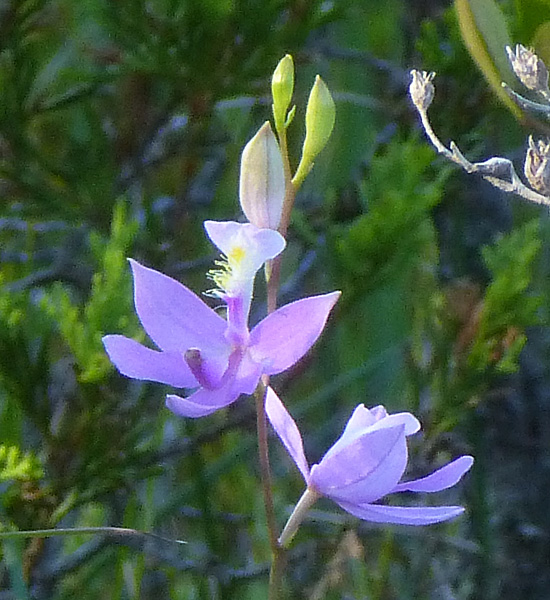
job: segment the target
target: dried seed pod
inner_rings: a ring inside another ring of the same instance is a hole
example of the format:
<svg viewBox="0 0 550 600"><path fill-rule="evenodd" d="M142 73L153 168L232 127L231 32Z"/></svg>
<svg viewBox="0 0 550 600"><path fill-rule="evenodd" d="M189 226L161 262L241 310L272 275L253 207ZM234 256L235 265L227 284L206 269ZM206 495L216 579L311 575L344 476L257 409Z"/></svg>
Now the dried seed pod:
<svg viewBox="0 0 550 600"><path fill-rule="evenodd" d="M550 195L550 166L549 162L550 156L550 143L539 140L536 143L531 136L529 136L527 152L524 167L524 173L526 177L533 189L545 195Z"/></svg>
<svg viewBox="0 0 550 600"><path fill-rule="evenodd" d="M411 71L412 79L409 89L409 93L413 102L418 109L425 112L433 100L435 90L432 81L435 76L435 72L430 72L413 70Z"/></svg>
<svg viewBox="0 0 550 600"><path fill-rule="evenodd" d="M548 90L548 82L549 76L548 71L543 61L531 50L526 48L522 44L517 44L514 52L508 45L506 48L509 60L516 75L523 85L529 89L534 91L543 92Z"/></svg>

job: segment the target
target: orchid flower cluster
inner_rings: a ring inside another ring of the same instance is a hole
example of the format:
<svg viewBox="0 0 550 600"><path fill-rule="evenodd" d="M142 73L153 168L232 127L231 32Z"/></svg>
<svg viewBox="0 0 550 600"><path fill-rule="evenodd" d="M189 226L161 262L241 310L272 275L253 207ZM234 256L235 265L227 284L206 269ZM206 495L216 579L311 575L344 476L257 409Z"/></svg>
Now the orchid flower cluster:
<svg viewBox="0 0 550 600"><path fill-rule="evenodd" d="M206 294L225 307L225 317L208 306L198 295L177 281L130 258L134 284L135 309L143 327L157 350L120 335L104 336L105 349L118 371L127 377L166 384L189 393L168 394L165 405L178 416L190 418L204 417L235 403L242 395L260 394L265 414L305 480L306 489L278 540L280 547L287 545L314 501L324 495L358 518L381 523L424 525L454 518L465 510L459 506L419 507L391 506L378 502L388 494L404 492L436 492L455 485L474 462L472 458L464 455L427 476L413 481L401 481L407 465L407 438L420 430L419 421L408 412L389 415L381 405L370 409L361 404L354 410L342 434L317 465L308 467L298 426L269 383L269 377L288 370L307 353L320 336L341 293L334 291L301 299L268 312L266 317L250 329L249 317L256 275L264 267L268 291L277 285L278 262L286 244L285 236L295 192L329 137L334 123L334 104L326 86L318 76L307 103L306 135L300 163L292 178L286 150L286 130L292 120L295 108L289 111L294 79L293 61L289 55L282 60L273 75L273 108L277 138L267 122L247 145L242 154L240 182L240 203L248 223L205 221L205 232L222 255L208 276L214 286Z"/></svg>

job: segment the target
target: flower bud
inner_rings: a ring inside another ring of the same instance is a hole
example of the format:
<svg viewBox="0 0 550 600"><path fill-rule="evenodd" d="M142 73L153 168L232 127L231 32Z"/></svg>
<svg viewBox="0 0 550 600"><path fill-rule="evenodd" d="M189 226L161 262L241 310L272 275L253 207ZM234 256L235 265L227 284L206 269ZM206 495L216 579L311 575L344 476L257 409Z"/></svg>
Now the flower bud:
<svg viewBox="0 0 550 600"><path fill-rule="evenodd" d="M249 222L260 228L277 229L281 218L283 203L285 195L285 179L283 162L279 146L269 122L266 122L244 148L241 159L240 182L240 201L243 211Z"/></svg>
<svg viewBox="0 0 550 600"><path fill-rule="evenodd" d="M284 128L287 115L287 111L291 101L294 87L294 66L292 56L287 54L278 64L273 74L271 83L273 102L273 112L276 128L279 131Z"/></svg>
<svg viewBox="0 0 550 600"><path fill-rule="evenodd" d="M513 69L516 75L523 85L529 89L535 91L544 91L548 89L548 82L549 76L548 71L544 63L533 51L526 48L522 45L518 44L515 49L515 53L509 46L505 47Z"/></svg>
<svg viewBox="0 0 550 600"><path fill-rule="evenodd" d="M306 112L306 135L303 146L301 160L293 181L298 187L305 178L313 166L313 162L316 157L326 145L333 129L335 120L335 105L329 90L318 74L309 96Z"/></svg>
<svg viewBox="0 0 550 600"><path fill-rule="evenodd" d="M550 195L550 166L549 162L550 152L550 143L539 140L535 143L531 135L529 136L527 153L524 166L524 171L525 175L533 189L545 195Z"/></svg>
<svg viewBox="0 0 550 600"><path fill-rule="evenodd" d="M431 104L434 96L434 88L432 81L435 76L435 72L430 72L413 70L411 71L412 79L409 89L410 96L417 109L421 111L426 111Z"/></svg>

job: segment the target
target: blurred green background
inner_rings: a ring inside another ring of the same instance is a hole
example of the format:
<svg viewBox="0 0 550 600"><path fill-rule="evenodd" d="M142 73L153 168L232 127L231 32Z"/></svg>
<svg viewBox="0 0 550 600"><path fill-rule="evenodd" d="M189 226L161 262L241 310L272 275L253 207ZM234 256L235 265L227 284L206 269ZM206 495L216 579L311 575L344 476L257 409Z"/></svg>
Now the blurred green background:
<svg viewBox="0 0 550 600"><path fill-rule="evenodd" d="M358 521L320 501L300 531L289 554L286 579L288 599L545 599L550 592L550 381L549 284L550 228L546 209L509 196L444 162L428 145L407 95L410 68L437 70L436 97L429 114L444 143L453 138L472 161L503 154L522 166L527 134L548 134L548 124L520 114L497 97L490 75L512 82L498 51L503 42L533 44L548 61L550 0L467 1L345 0L1 0L0 5L0 529L6 530L113 525L149 531L188 542L185 546L133 537L96 535L3 542L0 554L0 600L139 599L256 599L266 597L269 549L258 479L253 401L245 397L228 409L198 421L179 419L164 408L165 388L125 379L112 369L100 342L104 333L121 333L146 341L133 310L128 255L174 277L200 293L209 287L205 274L216 257L201 228L204 219L241 219L237 196L240 151L270 113L270 75L285 52L295 57L297 114L290 131L291 163L296 166L304 133L304 108L315 74L320 73L334 95L337 111L334 134L299 193L288 238L280 302L340 288L344 294L321 339L305 359L273 383L301 427L309 460L315 463L338 436L357 403L413 411L423 423L423 433L411 441L411 476L422 474L462 453L476 456L475 468L456 489L416 502L463 503L468 513L453 523L424 528L380 527ZM276 439L272 438L276 510L281 527L302 491L303 481ZM265 314L263 292L259 284L253 320ZM468 31L477 35L478 45L470 48L485 78L463 42Z"/></svg>

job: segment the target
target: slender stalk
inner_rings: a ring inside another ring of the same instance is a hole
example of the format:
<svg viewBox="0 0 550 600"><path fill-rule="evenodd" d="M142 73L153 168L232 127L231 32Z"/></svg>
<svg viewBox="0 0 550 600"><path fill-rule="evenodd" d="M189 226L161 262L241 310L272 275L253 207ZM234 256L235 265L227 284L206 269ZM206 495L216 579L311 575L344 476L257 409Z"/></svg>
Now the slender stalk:
<svg viewBox="0 0 550 600"><path fill-rule="evenodd" d="M278 132L280 148L283 159L283 165L285 177L285 195L279 231L285 237L290 222L290 218L295 198L296 190L297 189L292 182L292 173L288 153L288 149L286 133L286 128L285 128Z"/></svg>
<svg viewBox="0 0 550 600"><path fill-rule="evenodd" d="M279 540L280 545L284 547L288 545L297 531L303 520L311 507L317 500L320 496L313 488L307 488L306 489L302 496L296 505L284 528Z"/></svg>
<svg viewBox="0 0 550 600"><path fill-rule="evenodd" d="M285 177L285 196L283 206L281 219L278 230L285 238L287 232L295 199L297 188L293 183L292 178L292 173L288 153L288 149L286 133L286 128L284 125L281 129L277 128L280 149L283 160L283 165ZM280 280L281 258L280 256L272 261L270 276L267 285L267 308L269 314L277 308L277 294Z"/></svg>
<svg viewBox="0 0 550 600"><path fill-rule="evenodd" d="M278 600L281 591L285 560L285 552L278 540L277 527L273 502L271 469L270 468L267 435L267 420L265 410L265 395L269 381L269 377L264 377L255 392L257 415L257 426L260 466L265 508L272 558L268 595L268 600ZM280 223L278 230L285 238L288 229L297 189L293 182L289 158L285 123L280 127L276 127L283 163L285 178L285 195ZM268 315L277 309L277 296L280 282L281 264L281 256L273 260L266 272L270 274L267 280L267 309Z"/></svg>
<svg viewBox="0 0 550 600"><path fill-rule="evenodd" d="M93 534L103 534L113 536L146 537L168 543L184 544L188 543L182 540L170 539L153 533L127 528L103 526L101 527L85 527L65 528L16 531L8 531L0 532L0 539L29 538L41 538L72 535Z"/></svg>
<svg viewBox="0 0 550 600"><path fill-rule="evenodd" d="M286 559L285 553L282 547L279 546L276 553L273 556L270 573L268 593L268 600L277 600L279 599L282 586L282 576L283 576Z"/></svg>
<svg viewBox="0 0 550 600"><path fill-rule="evenodd" d="M265 398L267 387L263 381L258 384L254 394L256 404L257 420L257 429L260 470L266 516L270 546L274 557L279 549L277 530L272 492L272 479L269 458L268 445L267 422L265 407Z"/></svg>
<svg viewBox="0 0 550 600"><path fill-rule="evenodd" d="M272 555L272 559L269 582L268 600L277 600L280 596L282 577L284 570L284 551L278 541L278 529L275 514L272 491L272 479L269 459L267 429L267 420L265 410L265 397L267 389L267 380L260 382L254 393L256 403L258 444L261 478L269 541Z"/></svg>

